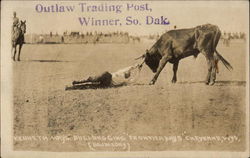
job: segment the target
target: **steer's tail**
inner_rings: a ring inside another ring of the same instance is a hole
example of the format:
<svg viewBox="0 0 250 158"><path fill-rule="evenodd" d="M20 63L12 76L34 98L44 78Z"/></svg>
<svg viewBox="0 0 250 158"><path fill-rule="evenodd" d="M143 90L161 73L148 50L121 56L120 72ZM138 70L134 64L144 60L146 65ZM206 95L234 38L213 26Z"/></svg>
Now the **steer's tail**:
<svg viewBox="0 0 250 158"><path fill-rule="evenodd" d="M217 50L215 48L215 55L216 61L221 60L223 64L229 71L233 70L233 68L227 60L221 56Z"/></svg>

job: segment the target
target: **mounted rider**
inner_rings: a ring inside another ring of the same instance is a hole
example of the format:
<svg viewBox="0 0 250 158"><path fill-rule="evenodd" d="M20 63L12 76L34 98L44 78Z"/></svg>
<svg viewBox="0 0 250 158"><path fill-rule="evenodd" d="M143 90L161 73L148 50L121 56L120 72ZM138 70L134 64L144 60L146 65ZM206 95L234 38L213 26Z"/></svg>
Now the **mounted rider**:
<svg viewBox="0 0 250 158"><path fill-rule="evenodd" d="M18 59L16 60L20 61L20 55L22 46L25 42L24 41L24 35L26 32L26 20L22 21L23 20L18 21L20 20L16 17L16 12L13 12L13 21L11 33L11 37L12 51L11 51L13 54L12 58L15 62L16 49L17 45L19 45L18 54ZM14 53L13 51L14 49Z"/></svg>
<svg viewBox="0 0 250 158"><path fill-rule="evenodd" d="M20 18L16 17L16 12L14 10L13 15L13 26L17 26L17 24L19 23L19 19Z"/></svg>

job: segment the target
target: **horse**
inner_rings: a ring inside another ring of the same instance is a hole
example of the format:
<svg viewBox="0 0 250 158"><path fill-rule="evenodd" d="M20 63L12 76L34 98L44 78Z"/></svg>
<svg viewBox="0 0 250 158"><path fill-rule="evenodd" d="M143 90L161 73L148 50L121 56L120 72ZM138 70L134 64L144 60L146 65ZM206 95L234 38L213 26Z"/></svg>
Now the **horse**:
<svg viewBox="0 0 250 158"><path fill-rule="evenodd" d="M13 61L15 61L16 52L16 48L18 44L19 45L18 54L18 59L16 60L20 61L20 55L22 47L22 46L24 43L24 35L26 32L26 20L24 21L20 21L20 22L19 26L18 26L11 31L13 31L12 36L12 51L11 51L12 53L14 48L14 55L12 57Z"/></svg>

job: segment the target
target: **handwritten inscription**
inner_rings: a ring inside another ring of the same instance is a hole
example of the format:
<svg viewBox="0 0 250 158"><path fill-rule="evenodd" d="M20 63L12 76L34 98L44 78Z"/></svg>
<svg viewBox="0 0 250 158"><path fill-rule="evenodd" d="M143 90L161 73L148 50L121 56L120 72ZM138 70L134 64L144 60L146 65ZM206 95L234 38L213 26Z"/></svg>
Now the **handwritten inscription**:
<svg viewBox="0 0 250 158"><path fill-rule="evenodd" d="M74 135L70 135L66 136L66 135L53 136L47 137L49 136L14 136L14 140L17 141L57 141L63 143L63 144L72 141L78 141L85 142L89 149L94 151L96 150L112 148L118 148L119 150L126 151L130 151L132 144L138 142L136 143L141 143L143 144L147 142L150 143L150 142L169 143L182 143L186 142L197 143L207 142L220 143L225 143L227 144L236 143L240 142L240 138L237 136L195 136L187 135L184 131L181 135L171 136L139 136L126 134L126 133L121 135L115 136L98 136L94 135L86 136Z"/></svg>

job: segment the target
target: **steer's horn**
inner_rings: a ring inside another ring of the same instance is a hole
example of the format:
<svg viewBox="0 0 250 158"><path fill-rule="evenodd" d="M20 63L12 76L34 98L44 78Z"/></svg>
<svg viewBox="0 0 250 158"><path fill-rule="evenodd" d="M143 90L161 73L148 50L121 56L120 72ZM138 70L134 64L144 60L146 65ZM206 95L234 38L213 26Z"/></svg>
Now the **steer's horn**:
<svg viewBox="0 0 250 158"><path fill-rule="evenodd" d="M143 54L143 55L137 58L134 59L137 60L141 58L144 58L145 56L145 54Z"/></svg>
<svg viewBox="0 0 250 158"><path fill-rule="evenodd" d="M142 63L138 65L138 68L140 72L145 61L142 62Z"/></svg>
<svg viewBox="0 0 250 158"><path fill-rule="evenodd" d="M143 61L140 65L139 67L141 68L143 65L145 61Z"/></svg>

